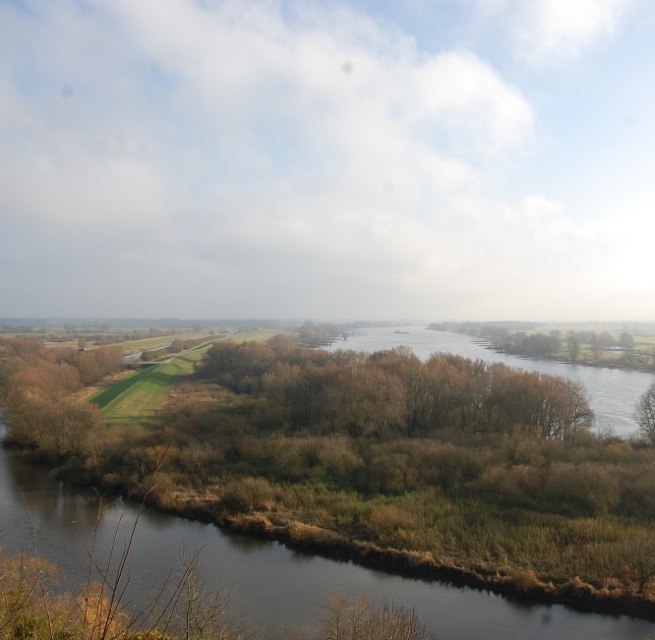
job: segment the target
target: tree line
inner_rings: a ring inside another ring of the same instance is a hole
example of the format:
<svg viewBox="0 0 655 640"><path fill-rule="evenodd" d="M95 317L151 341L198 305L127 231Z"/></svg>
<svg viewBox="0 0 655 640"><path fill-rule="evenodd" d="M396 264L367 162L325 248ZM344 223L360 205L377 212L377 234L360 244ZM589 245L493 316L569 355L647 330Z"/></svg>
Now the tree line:
<svg viewBox="0 0 655 640"><path fill-rule="evenodd" d="M521 433L538 438L569 440L592 425L593 416L581 387L566 379L447 354L435 354L424 363L408 349L400 347L371 354L349 351L308 350L300 347L289 337L278 336L266 344L253 342L240 343L218 342L210 348L200 366L198 375L215 381L235 392L260 394L271 406L279 426L292 430L309 429L317 433L341 433L353 436L373 436L382 438L394 435L424 436L441 429L455 428L475 433Z"/></svg>
<svg viewBox="0 0 655 640"><path fill-rule="evenodd" d="M535 331L532 323L433 323L428 327L433 330L458 332L486 339L495 350L517 355L540 358L556 358L566 360L573 363L580 362L595 364L608 361L608 352L613 352L612 363L630 366L642 366L655 365L655 350L640 351L636 346L634 335L628 331L612 333L608 331L576 330L563 331L555 329L546 333Z"/></svg>

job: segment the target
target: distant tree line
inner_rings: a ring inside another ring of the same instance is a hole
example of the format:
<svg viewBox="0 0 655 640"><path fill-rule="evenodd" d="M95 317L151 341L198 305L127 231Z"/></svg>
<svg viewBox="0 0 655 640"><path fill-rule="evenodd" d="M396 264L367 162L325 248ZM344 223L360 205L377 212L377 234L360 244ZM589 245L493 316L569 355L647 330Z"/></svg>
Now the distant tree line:
<svg viewBox="0 0 655 640"><path fill-rule="evenodd" d="M346 335L346 325L342 325L323 323L308 322L303 323L297 330L298 340L302 345L314 347L328 345L337 338Z"/></svg>
<svg viewBox="0 0 655 640"><path fill-rule="evenodd" d="M482 322L435 322L430 324L427 328L431 330L440 331L447 331L472 335L482 335L487 331L497 329L503 329L507 331L532 331L537 327L536 323L527 321L504 321Z"/></svg>
<svg viewBox="0 0 655 640"><path fill-rule="evenodd" d="M621 358L617 361L628 365L647 364L651 357L655 366L655 353L641 354L636 352L634 336L630 332L624 331L615 335L606 330L597 332L589 330L569 331L553 330L547 333L535 332L532 323L433 323L428 327L434 330L451 331L476 336L488 340L492 347L498 351L529 357L558 357L574 363L581 361L596 363L603 361L603 353L609 351L620 352Z"/></svg>

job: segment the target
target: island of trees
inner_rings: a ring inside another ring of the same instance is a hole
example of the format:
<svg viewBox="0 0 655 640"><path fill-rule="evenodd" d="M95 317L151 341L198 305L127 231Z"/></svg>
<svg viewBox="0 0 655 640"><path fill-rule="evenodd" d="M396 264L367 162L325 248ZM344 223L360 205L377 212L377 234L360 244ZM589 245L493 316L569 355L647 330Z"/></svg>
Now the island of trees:
<svg viewBox="0 0 655 640"><path fill-rule="evenodd" d="M41 341L21 339L4 340L1 345L3 402L8 418L7 442L53 466L65 481L150 501L160 508L256 535L280 540L293 547L357 561L367 565L418 576L443 579L546 602L563 602L579 608L627 613L655 620L655 437L629 441L596 434L590 429L593 418L582 389L568 380L440 353L423 362L405 347L369 354L345 350L333 352L303 346L294 336L278 334L265 341L222 340L195 350L197 366L177 379L159 410L145 420L107 423L100 407L83 399L82 388L121 369L120 353L109 346L87 351L45 348ZM651 389L637 409L647 437L655 391Z"/></svg>

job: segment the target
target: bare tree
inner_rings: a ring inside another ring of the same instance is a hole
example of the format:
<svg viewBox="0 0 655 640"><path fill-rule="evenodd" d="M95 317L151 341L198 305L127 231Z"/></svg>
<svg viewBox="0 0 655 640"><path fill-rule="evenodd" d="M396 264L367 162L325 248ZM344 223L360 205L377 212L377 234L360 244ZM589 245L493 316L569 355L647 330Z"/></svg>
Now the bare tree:
<svg viewBox="0 0 655 640"><path fill-rule="evenodd" d="M580 348L579 337L575 332L571 331L567 334L567 343L569 351L569 358L571 362L575 363L578 359Z"/></svg>
<svg viewBox="0 0 655 640"><path fill-rule="evenodd" d="M655 383L653 383L641 397L638 403L635 414L635 418L639 426L641 436L651 444L655 444Z"/></svg>
<svg viewBox="0 0 655 640"><path fill-rule="evenodd" d="M321 635L321 640L434 640L433 636L426 630L413 609L407 609L391 604L377 605L362 597L355 600L350 600L341 596L334 596L329 600L327 615L325 619Z"/></svg>

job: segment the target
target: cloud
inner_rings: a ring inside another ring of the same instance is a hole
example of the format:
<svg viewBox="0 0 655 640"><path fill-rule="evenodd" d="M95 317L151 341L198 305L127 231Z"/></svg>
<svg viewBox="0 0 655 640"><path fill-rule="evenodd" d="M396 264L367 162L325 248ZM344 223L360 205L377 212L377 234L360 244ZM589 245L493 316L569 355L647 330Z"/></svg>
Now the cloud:
<svg viewBox="0 0 655 640"><path fill-rule="evenodd" d="M580 56L592 47L615 36L624 21L643 1L637 0L468 0L474 6L479 31L495 30L493 36L497 39L499 28L507 33L514 55L519 59L532 65L540 65L551 62L557 62Z"/></svg>
<svg viewBox="0 0 655 640"><path fill-rule="evenodd" d="M500 149L523 143L531 138L534 126L534 119L531 107L519 91L507 84L494 69L470 52L448 52L434 57L424 62L414 73L414 87L417 98L417 111L426 117L440 117L448 122L449 129L469 133L469 142L474 138L491 148Z"/></svg>
<svg viewBox="0 0 655 640"><path fill-rule="evenodd" d="M470 50L421 51L411 37L355 10L305 3L283 11L277 3L240 2L196 3L167 0L62 2L32 4L32 15L0 7L6 37L0 45L0 133L0 210L7 233L0 240L0 253L13 273L25 272L31 296L21 296L11 314L59 312L64 315L305 316L347 315L354 317L441 314L496 308L498 286L518 285L542 269L534 264L557 257L563 272L572 262L562 259L573 239L589 242L563 208L542 195L509 199L487 193L485 166L534 144L535 115L527 98L484 58ZM0 289L19 299L14 284L0 281ZM526 9L522 21L546 24Z"/></svg>
<svg viewBox="0 0 655 640"><path fill-rule="evenodd" d="M530 60L553 56L559 58L579 55L582 51L600 40L610 38L632 3L628 0L577 0L573 2L566 0L540 0L528 3L521 2L515 38L521 54Z"/></svg>

